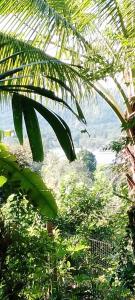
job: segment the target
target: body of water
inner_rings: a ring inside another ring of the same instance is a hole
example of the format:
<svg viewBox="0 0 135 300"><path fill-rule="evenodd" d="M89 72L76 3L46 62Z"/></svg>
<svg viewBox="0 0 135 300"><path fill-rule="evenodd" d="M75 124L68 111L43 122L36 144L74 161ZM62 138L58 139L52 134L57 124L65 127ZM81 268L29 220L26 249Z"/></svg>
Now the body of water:
<svg viewBox="0 0 135 300"><path fill-rule="evenodd" d="M95 155L97 162L97 164L109 164L113 163L113 162L115 159L115 153L111 151L107 151L95 150L94 151L90 149L85 149L91 152ZM62 149L60 148L55 148L52 150L51 151L59 157L62 157L60 158L65 159L65 155ZM76 148L75 151L77 153L82 150L84 150L80 148Z"/></svg>

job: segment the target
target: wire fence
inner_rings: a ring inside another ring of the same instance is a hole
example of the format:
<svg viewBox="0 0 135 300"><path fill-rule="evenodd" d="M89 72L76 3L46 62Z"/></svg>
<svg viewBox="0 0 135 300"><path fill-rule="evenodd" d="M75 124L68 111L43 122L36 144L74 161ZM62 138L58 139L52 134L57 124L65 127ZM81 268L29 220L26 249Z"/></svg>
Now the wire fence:
<svg viewBox="0 0 135 300"><path fill-rule="evenodd" d="M109 266L109 257L115 253L113 244L107 242L101 241L95 239L91 239L89 240L90 246L90 248L89 248L91 256L91 260L96 264L100 265L105 268Z"/></svg>

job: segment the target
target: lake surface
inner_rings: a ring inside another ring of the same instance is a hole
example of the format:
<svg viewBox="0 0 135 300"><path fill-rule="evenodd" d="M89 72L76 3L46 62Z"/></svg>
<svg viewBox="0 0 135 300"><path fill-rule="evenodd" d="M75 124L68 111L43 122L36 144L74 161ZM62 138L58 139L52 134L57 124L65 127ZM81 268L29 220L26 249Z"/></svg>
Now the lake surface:
<svg viewBox="0 0 135 300"><path fill-rule="evenodd" d="M109 164L113 163L113 162L115 159L115 153L111 151L100 151L96 150L98 151L93 151L93 154L96 156L97 164Z"/></svg>
<svg viewBox="0 0 135 300"><path fill-rule="evenodd" d="M115 153L111 151L105 151L97 150L85 149L86 150L87 150L91 152L95 155L97 162L97 164L109 164L113 163L113 162L115 159ZM56 148L49 150L51 151L59 157L62 157L60 158L64 159L66 158L64 153L62 149L60 148ZM75 148L75 152L78 153L79 151L84 150L84 149L79 148Z"/></svg>

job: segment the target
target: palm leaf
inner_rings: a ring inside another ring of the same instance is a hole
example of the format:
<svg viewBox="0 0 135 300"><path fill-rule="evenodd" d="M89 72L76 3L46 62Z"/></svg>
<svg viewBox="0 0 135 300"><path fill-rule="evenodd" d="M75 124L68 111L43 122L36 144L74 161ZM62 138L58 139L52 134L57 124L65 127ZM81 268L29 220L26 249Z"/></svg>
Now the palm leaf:
<svg viewBox="0 0 135 300"><path fill-rule="evenodd" d="M12 0L8 1L2 0L0 4L0 8L1 16L4 16L1 21L1 25L2 29L9 33L14 31L25 40L31 40L37 45L43 48L47 44L54 40L55 35L59 44L61 40L61 35L65 36L64 37L64 41L68 44L69 42L69 38L73 40L73 44L75 39L80 42L80 46L86 45L85 39L80 33L81 29L85 27L86 19L91 20L92 13L87 13L87 18L85 18L86 14L85 11L90 5L88 0L83 1L81 5L78 5L77 0L73 3L68 0L59 1L33 0L23 0L18 1L16 0ZM5 18L7 15L8 26L4 26L5 24Z"/></svg>
<svg viewBox="0 0 135 300"><path fill-rule="evenodd" d="M5 73L11 71L16 68L16 73L18 68L19 75L15 77L8 78L4 81L3 79L3 84L14 82L14 84L31 84L39 86L44 86L49 89L53 90L57 92L61 90L61 93L67 96L74 96L78 95L80 90L81 76L79 78L78 68L74 67L55 58L48 55L43 51L17 39L4 34L0 32L0 42L1 46L0 55L1 73ZM52 80L54 78L57 80Z"/></svg>
<svg viewBox="0 0 135 300"><path fill-rule="evenodd" d="M15 102L13 98L12 100L12 106L13 118L15 130L16 134L21 145L23 144L23 112L22 105L21 101L16 102L16 100Z"/></svg>
<svg viewBox="0 0 135 300"><path fill-rule="evenodd" d="M74 99L76 106L78 114L74 111L73 110L64 100L58 97L51 91L44 88L36 87L38 86L28 85L17 85L11 84L13 85L8 85L0 86L0 90L2 91L11 92L9 93L17 92L21 92L28 93L26 94L32 93L46 97L57 102L61 104L67 108L81 121L85 124L86 124L86 121L80 106L78 102Z"/></svg>
<svg viewBox="0 0 135 300"><path fill-rule="evenodd" d="M9 76L13 75L23 70L23 67L20 67L13 69L1 74L0 75L0 81L8 77Z"/></svg>
<svg viewBox="0 0 135 300"><path fill-rule="evenodd" d="M77 113L73 111L71 107L67 103L57 96L50 90L29 84L22 84L25 77L23 74L20 77L20 73L26 69L32 66L37 66L37 64L44 65L45 61L38 62L32 62L25 64L21 64L21 66L10 70L5 72L1 74L0 87L0 91L12 94L14 93L12 101L13 116L16 133L21 144L23 143L23 136L22 115L24 116L25 122L33 157L35 161L43 161L43 149L41 136L37 117L35 111L35 109L47 120L54 130L59 141L67 157L71 161L76 158L73 144L70 131L68 127L64 121L58 116L40 105L36 105L36 102L29 98L21 95L21 93L18 97L18 92L24 93L28 95L29 93L41 95L56 101L63 104L65 106L77 117L85 123L86 123L84 116L80 107L76 100L74 95L71 89L61 80L57 78L54 81L54 77L48 76L52 80L63 87L66 91L70 92L71 96L75 103L77 109ZM0 62L2 69L18 64L18 59L21 63L21 56L26 52L26 56L30 51L23 52L22 50L9 55L5 58L3 57ZM6 47L4 53L8 50L7 43L5 44L3 40L0 48ZM60 65L66 65L57 60L55 58L54 61ZM72 71L77 78L79 73L75 70ZM17 84L17 82L18 78L22 79L21 84ZM19 77L17 78L13 74L18 73ZM52 59L48 59L48 61L52 63ZM42 53L37 48L37 52ZM15 84L11 83L14 79ZM66 67L71 68L67 64ZM66 77L69 78L69 73ZM15 42L9 38L8 43L9 40ZM30 102L26 103L26 100ZM59 66L58 70L61 68ZM13 75L13 77L8 77ZM20 99L22 100L20 104ZM22 41L21 44L22 47Z"/></svg>
<svg viewBox="0 0 135 300"><path fill-rule="evenodd" d="M23 107L23 111L24 119L28 136L31 149L32 150L33 158L34 161L43 161L44 157L42 141L39 125L36 113L32 105L26 100L26 102L22 103ZM12 101L16 101L15 100L14 96ZM20 100L19 102L21 102Z"/></svg>
<svg viewBox="0 0 135 300"><path fill-rule="evenodd" d="M40 149L42 149L42 144L41 145L40 139L40 135L37 122L36 120L36 128L34 123L35 121L35 114L33 110L34 109L40 113L50 125L53 129L58 139L58 140L66 155L69 160L72 161L76 158L74 147L71 135L69 128L66 124L63 119L61 119L58 115L46 108L41 104L23 95L18 94L14 94L12 100L13 104L20 107L20 101L21 103L21 108L23 112L30 141L31 150L32 150L33 157L36 161L41 160L43 159L37 149L38 149L38 145L37 140L35 140L34 130L36 129L36 131L37 138L39 141ZM17 132L21 130L22 130L21 124L21 120L20 119L20 123L15 124L20 128L17 128ZM31 120L29 119L32 118Z"/></svg>
<svg viewBox="0 0 135 300"><path fill-rule="evenodd" d="M106 101L113 110L114 112L117 116L123 125L124 122L125 124L125 118L123 113L121 109L113 97L109 92L102 84L98 82L94 84L95 83L90 82L91 87Z"/></svg>
<svg viewBox="0 0 135 300"><path fill-rule="evenodd" d="M126 38L133 36L134 36L135 22L135 4L133 0L126 0L122 1L118 0L97 0L95 6L95 11L98 11L99 16L101 24L103 22L107 23L108 22L111 26L115 27L117 33L121 34Z"/></svg>

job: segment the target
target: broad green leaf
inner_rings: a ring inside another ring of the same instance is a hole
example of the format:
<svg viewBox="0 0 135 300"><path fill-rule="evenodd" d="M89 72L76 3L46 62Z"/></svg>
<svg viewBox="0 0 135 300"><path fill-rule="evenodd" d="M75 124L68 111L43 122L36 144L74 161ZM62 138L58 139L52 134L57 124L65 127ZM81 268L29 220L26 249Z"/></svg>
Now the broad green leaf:
<svg viewBox="0 0 135 300"><path fill-rule="evenodd" d="M4 176L0 176L0 187L1 187L7 182L7 178Z"/></svg>
<svg viewBox="0 0 135 300"><path fill-rule="evenodd" d="M42 214L47 216L48 217L55 217L55 216L57 212L57 206L53 195L51 192L44 183L40 176L29 169L28 168L24 168L22 169L16 161L16 157L11 154L6 147L2 144L0 144L0 170L2 170L2 174L12 183L16 181L20 183L21 187L27 195L28 199Z"/></svg>

